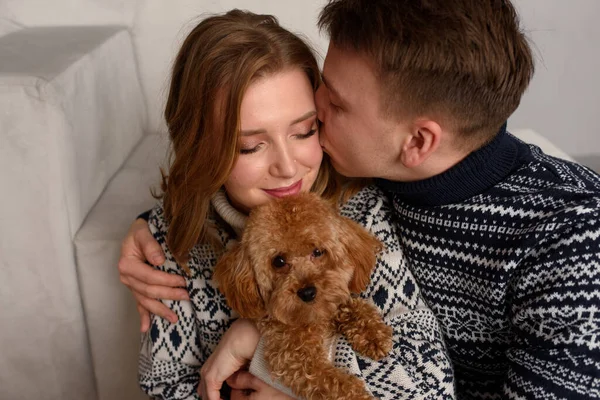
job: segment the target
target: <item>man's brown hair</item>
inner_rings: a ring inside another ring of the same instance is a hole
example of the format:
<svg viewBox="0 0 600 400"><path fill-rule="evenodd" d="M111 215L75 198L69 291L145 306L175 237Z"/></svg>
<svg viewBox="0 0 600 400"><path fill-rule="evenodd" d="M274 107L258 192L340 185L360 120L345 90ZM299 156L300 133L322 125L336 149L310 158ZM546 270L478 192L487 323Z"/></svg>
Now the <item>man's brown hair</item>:
<svg viewBox="0 0 600 400"><path fill-rule="evenodd" d="M372 64L382 88L382 111L385 116L398 118L427 116L445 122L455 131L465 137L490 138L517 108L534 72L533 57L526 38L520 28L517 12L509 0L330 0L319 16L319 27L327 32L334 47L356 52L367 57Z"/></svg>
<svg viewBox="0 0 600 400"><path fill-rule="evenodd" d="M320 74L317 62L311 49L302 39L280 26L274 16L259 15L239 10L233 10L225 14L209 17L200 22L185 39L174 62L168 98L164 114L171 139L171 162L168 174L163 172L162 194L165 216L169 222L167 244L178 262L186 266L190 250L199 242L208 241L208 216L211 198L226 182L236 162L240 149L239 136L241 103L247 88L258 79L291 69L297 68L305 72L315 91L320 83ZM333 170L325 157L318 176L311 190L325 197L337 198L337 181L331 178Z"/></svg>

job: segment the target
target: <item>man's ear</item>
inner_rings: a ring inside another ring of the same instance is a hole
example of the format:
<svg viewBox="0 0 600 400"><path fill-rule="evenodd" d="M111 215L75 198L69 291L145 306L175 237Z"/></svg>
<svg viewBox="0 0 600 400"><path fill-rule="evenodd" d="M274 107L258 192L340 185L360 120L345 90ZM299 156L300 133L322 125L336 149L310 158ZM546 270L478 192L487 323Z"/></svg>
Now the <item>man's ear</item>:
<svg viewBox="0 0 600 400"><path fill-rule="evenodd" d="M414 168L419 166L437 150L440 144L443 132L441 126L437 123L431 120L425 119L419 119L414 121L410 128L409 134L402 143L402 151L400 157L402 164L408 168Z"/></svg>
<svg viewBox="0 0 600 400"><path fill-rule="evenodd" d="M239 313L242 318L259 319L264 315L265 311L264 303L260 295L256 279L249 258L245 256L245 253L241 244L237 244L233 249L229 251L220 259L215 267L213 277L218 284L219 289L224 295L230 307Z"/></svg>

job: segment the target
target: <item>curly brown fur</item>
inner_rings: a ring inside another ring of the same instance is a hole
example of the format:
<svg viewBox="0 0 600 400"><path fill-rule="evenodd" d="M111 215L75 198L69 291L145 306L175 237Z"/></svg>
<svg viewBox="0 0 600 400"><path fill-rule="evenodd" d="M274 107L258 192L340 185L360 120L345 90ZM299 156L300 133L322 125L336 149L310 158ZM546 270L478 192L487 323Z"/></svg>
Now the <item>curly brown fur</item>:
<svg viewBox="0 0 600 400"><path fill-rule="evenodd" d="M368 357L374 360L378 360L384 357L392 349L392 328L386 325L382 320L380 316L379 311L376 307L360 298L352 298L345 304L341 305L335 318L336 330L344 335L355 351Z"/></svg>
<svg viewBox="0 0 600 400"><path fill-rule="evenodd" d="M364 300L352 297L366 288L382 244L358 224L341 216L328 204L317 196L309 193L275 200L252 211L240 243L220 260L213 275L230 306L243 317L255 319L265 341L265 357L273 376L300 396L307 399L371 399L362 382L357 378L333 366L328 360L324 342L336 333L343 333L357 352L374 359L381 359L391 350L391 328L386 326L376 308Z"/></svg>

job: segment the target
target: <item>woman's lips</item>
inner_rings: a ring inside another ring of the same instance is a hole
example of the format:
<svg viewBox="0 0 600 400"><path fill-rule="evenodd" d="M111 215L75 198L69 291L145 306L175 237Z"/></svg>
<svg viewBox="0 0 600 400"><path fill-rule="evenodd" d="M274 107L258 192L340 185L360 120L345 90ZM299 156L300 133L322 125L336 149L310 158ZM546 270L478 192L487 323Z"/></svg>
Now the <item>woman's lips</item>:
<svg viewBox="0 0 600 400"><path fill-rule="evenodd" d="M275 189L263 189L266 193L274 197L283 197L291 195L294 195L299 193L302 187L302 180L299 181L289 186Z"/></svg>

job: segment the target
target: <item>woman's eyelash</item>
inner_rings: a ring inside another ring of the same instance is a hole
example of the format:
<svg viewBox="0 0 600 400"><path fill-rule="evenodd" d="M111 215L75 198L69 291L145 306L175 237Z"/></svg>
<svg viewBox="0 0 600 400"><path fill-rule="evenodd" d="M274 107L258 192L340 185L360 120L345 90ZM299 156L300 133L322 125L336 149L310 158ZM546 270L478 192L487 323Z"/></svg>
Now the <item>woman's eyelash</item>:
<svg viewBox="0 0 600 400"><path fill-rule="evenodd" d="M298 135L299 138L302 139L306 139L314 135L317 131L317 130L318 129L314 128L305 134Z"/></svg>
<svg viewBox="0 0 600 400"><path fill-rule="evenodd" d="M243 148L240 149L240 154L251 154L255 153L260 149L260 145L259 145L252 148L247 149ZM296 135L300 139L306 139L312 136L317 132L317 128L313 128L308 132L304 134Z"/></svg>
<svg viewBox="0 0 600 400"><path fill-rule="evenodd" d="M241 150L240 148L240 154L251 154L257 152L259 148L259 146L255 146L254 148L246 149L242 148Z"/></svg>

